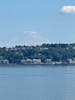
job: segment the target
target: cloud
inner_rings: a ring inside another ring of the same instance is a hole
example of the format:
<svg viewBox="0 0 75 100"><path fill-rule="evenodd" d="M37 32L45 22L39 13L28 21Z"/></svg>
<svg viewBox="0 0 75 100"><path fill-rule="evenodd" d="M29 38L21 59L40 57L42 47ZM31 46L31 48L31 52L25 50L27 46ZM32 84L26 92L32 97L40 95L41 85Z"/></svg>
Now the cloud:
<svg viewBox="0 0 75 100"><path fill-rule="evenodd" d="M75 14L75 6L73 6L67 5L69 6L64 6L61 8L61 12L65 14Z"/></svg>

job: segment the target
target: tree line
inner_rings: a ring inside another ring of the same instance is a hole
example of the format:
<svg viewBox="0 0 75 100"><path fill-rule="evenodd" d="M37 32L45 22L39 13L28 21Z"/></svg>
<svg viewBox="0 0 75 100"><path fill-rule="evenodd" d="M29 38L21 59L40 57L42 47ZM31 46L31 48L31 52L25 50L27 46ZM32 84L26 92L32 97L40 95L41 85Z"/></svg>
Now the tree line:
<svg viewBox="0 0 75 100"><path fill-rule="evenodd" d="M58 61L67 62L69 58L70 59L74 59L75 57L75 45L74 43L72 44L45 44L33 46L24 46L26 45L22 46L17 46L9 48L5 47L0 47L0 60L5 59L9 60L10 63L17 63L19 64L22 59L41 59L42 62L45 63L46 59L51 59L53 61Z"/></svg>

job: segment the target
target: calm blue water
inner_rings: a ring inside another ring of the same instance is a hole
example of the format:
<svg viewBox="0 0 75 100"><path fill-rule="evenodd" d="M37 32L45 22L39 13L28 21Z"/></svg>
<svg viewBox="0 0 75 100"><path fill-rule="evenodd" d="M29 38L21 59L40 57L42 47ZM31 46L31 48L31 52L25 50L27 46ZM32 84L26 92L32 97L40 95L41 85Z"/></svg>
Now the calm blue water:
<svg viewBox="0 0 75 100"><path fill-rule="evenodd" d="M44 66L30 66L22 67L24 66L17 67L19 66L15 67L11 66L12 67L0 67L0 100L75 100L75 66L66 66L68 67L64 66L55 67L51 66L53 67L46 66L42 67Z"/></svg>

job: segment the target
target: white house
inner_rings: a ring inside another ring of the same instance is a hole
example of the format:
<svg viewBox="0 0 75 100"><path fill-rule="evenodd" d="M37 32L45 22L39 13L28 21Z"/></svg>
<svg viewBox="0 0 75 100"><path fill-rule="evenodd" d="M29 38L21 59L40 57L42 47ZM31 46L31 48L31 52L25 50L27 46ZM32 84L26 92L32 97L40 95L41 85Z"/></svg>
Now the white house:
<svg viewBox="0 0 75 100"><path fill-rule="evenodd" d="M52 64L52 59L47 59L46 62L48 64Z"/></svg>
<svg viewBox="0 0 75 100"><path fill-rule="evenodd" d="M9 61L7 59L3 60L4 59L1 60L0 58L0 64L9 64Z"/></svg>
<svg viewBox="0 0 75 100"><path fill-rule="evenodd" d="M21 61L22 64L32 64L32 59L25 59L27 60L23 59Z"/></svg>
<svg viewBox="0 0 75 100"><path fill-rule="evenodd" d="M33 60L33 64L41 64L41 59L33 59L32 62Z"/></svg>
<svg viewBox="0 0 75 100"><path fill-rule="evenodd" d="M71 60L73 59L68 59L69 64L75 64L75 59Z"/></svg>

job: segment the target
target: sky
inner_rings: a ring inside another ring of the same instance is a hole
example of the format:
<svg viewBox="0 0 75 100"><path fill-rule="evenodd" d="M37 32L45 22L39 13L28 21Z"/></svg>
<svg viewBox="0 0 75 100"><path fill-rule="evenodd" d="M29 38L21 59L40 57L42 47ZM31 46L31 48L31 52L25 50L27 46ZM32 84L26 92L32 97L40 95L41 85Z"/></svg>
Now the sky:
<svg viewBox="0 0 75 100"><path fill-rule="evenodd" d="M0 0L0 46L6 46L23 45L35 45L45 43L75 43L75 0Z"/></svg>

